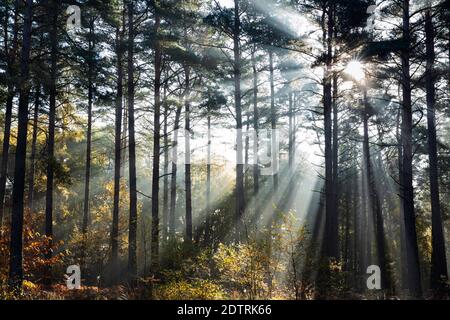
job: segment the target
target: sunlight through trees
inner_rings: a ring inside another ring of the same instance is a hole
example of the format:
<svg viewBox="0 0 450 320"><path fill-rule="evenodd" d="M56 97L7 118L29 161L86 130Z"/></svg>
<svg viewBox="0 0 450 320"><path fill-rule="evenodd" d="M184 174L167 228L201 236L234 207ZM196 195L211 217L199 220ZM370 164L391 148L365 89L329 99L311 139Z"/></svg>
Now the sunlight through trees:
<svg viewBox="0 0 450 320"><path fill-rule="evenodd" d="M0 202L0 299L272 299L295 300L332 299L448 299L449 290L448 272L450 212L449 1L364 0L195 0L31 1L4 0L0 5ZM66 269L80 271L81 289L66 288Z"/></svg>

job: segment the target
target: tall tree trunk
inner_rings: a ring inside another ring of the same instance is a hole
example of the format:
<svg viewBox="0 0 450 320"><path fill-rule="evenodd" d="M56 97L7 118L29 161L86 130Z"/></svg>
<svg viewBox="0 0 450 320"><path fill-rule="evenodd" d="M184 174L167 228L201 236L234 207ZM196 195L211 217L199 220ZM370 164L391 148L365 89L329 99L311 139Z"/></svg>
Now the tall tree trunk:
<svg viewBox="0 0 450 320"><path fill-rule="evenodd" d="M168 175L169 163L169 150L168 127L168 123L169 109L167 99L167 83L164 87L164 96L163 100L164 112L164 124L163 129L164 139L164 153L163 176L164 174L163 183L163 192L162 225L162 238L165 243L168 237L168 227L169 205L169 179Z"/></svg>
<svg viewBox="0 0 450 320"><path fill-rule="evenodd" d="M338 258L338 226L335 222L337 221L336 216L336 209L334 206L334 193L335 193L333 181L333 161L332 138L332 120L331 116L332 112L332 76L333 30L334 26L332 5L330 5L327 11L327 20L328 20L326 29L327 37L326 50L327 48L327 58L325 70L324 85L324 121L325 143L325 229L324 253L326 258Z"/></svg>
<svg viewBox="0 0 450 320"><path fill-rule="evenodd" d="M427 59L426 68L426 89L427 111L429 168L430 190L432 213L432 246L431 269L431 288L437 290L441 291L445 289L445 285L448 279L445 245L440 204L439 186L438 159L436 129L435 102L435 84L436 80L434 72L435 54L434 47L435 43L434 38L434 27L432 19L431 7L426 13L425 23L426 41L426 55Z"/></svg>
<svg viewBox="0 0 450 320"><path fill-rule="evenodd" d="M127 7L128 9L128 52L127 63L128 79L127 83L128 115L129 155L129 185L130 199L129 222L128 249L128 273L129 281L133 284L137 281L137 276L137 195L136 170L136 148L135 135L134 96L135 92L134 75L134 39L135 35L134 26L134 8L133 1L128 1Z"/></svg>
<svg viewBox="0 0 450 320"><path fill-rule="evenodd" d="M90 185L92 143L92 116L93 94L93 55L94 45L93 41L94 27L94 18L90 17L89 22L88 44L87 61L88 70L87 74L88 86L87 120L86 143L85 173L84 195L83 202L83 212L81 228L83 237L82 241L81 256L80 263L82 268L85 268L85 264L87 245L87 235L89 220L89 207Z"/></svg>
<svg viewBox="0 0 450 320"><path fill-rule="evenodd" d="M371 160L370 156L369 135L368 129L369 111L370 113L367 98L367 93L365 88L363 88L363 125L364 129L363 142L363 156L364 162L363 166L364 170L363 176L364 178L362 187L364 191L363 201L364 207L364 214L365 222L364 229L366 242L361 244L366 247L364 256L365 258L363 261L365 267L372 264L372 259L371 250L372 244L371 240L370 217L372 216L374 204L373 203L371 183L372 183L371 176Z"/></svg>
<svg viewBox="0 0 450 320"><path fill-rule="evenodd" d="M33 0L26 0L24 15L22 43L20 62L19 102L17 143L16 148L12 208L9 270L9 285L15 288L19 288L22 284L23 278L22 251L23 220L25 171L27 136L28 113L29 93L29 66L32 22L32 12Z"/></svg>
<svg viewBox="0 0 450 320"><path fill-rule="evenodd" d="M333 152L332 150L333 156L333 189L336 191L333 193L334 197L334 207L337 208L338 202L338 195L337 193L338 189L339 165L338 163L339 155L338 132L339 134L338 119L338 77L336 73L333 73L333 96L332 100L333 110L333 127L332 131L333 137L332 136L333 143L332 141ZM339 216L335 215L335 223L337 223L337 217Z"/></svg>
<svg viewBox="0 0 450 320"><path fill-rule="evenodd" d="M400 278L401 276L400 282L402 290L408 288L407 280L408 276L408 269L406 255L405 226L404 221L403 198L403 179L402 175L403 169L402 170L403 154L401 140L401 108L398 109L396 124L397 122L396 131L397 150L398 158L398 183L400 187L398 191L399 196L400 214L400 220L399 222L400 228ZM398 91L400 97L400 85Z"/></svg>
<svg viewBox="0 0 450 320"><path fill-rule="evenodd" d="M56 111L56 93L57 64L58 46L57 40L58 24L58 14L59 6L57 1L53 1L51 6L47 8L52 16L52 28L50 33L51 51L51 58L49 92L49 119L48 130L47 153L47 174L46 197L45 224L45 232L48 242L45 254L46 259L51 260L53 253L53 207L54 171L56 160L54 155ZM45 281L48 286L51 282L51 266L49 263L47 267L48 268Z"/></svg>
<svg viewBox="0 0 450 320"><path fill-rule="evenodd" d="M186 223L185 238L184 238L186 243L192 243L192 213L191 178L191 172L190 155L191 151L190 146L190 136L191 132L190 123L190 103L189 99L190 91L190 70L188 66L185 66L185 79L186 83L185 100L185 162L185 198L186 202L185 223Z"/></svg>
<svg viewBox="0 0 450 320"><path fill-rule="evenodd" d="M363 153L362 157L363 171L361 175L361 202L360 225L360 243L359 247L360 251L360 267L361 275L364 275L366 272L366 268L370 263L369 245L370 241L369 240L368 229L370 206L370 197L368 187L368 179L366 165L366 150L364 138L363 139ZM364 123L363 125L364 129L367 125ZM363 285L364 291L365 289ZM364 118L363 121L365 122Z"/></svg>
<svg viewBox="0 0 450 320"><path fill-rule="evenodd" d="M334 211L332 223L333 229L333 236L338 240L339 218L339 158L338 129L338 93L338 76L336 72L333 72L332 77L332 112L333 114L332 131L332 190L333 188L332 197ZM333 63L337 63L337 58L333 56ZM335 30L333 35L337 37ZM335 250L339 250L337 246Z"/></svg>
<svg viewBox="0 0 450 320"><path fill-rule="evenodd" d="M86 148L85 175L84 198L83 212L82 231L83 235L87 235L89 220L89 208L90 186L91 164L92 142L92 117L93 95L93 61L94 39L93 41L94 33L94 20L95 19L91 18L89 23L88 46L88 108L87 112L88 118L86 138L87 143Z"/></svg>
<svg viewBox="0 0 450 320"><path fill-rule="evenodd" d="M12 111L14 95L14 90L12 87L8 89L8 94L7 98L6 105L5 117L3 142L2 157L0 167L0 228L2 225L3 219L5 206L4 199L5 199L6 185L7 176L8 172L7 168L8 164L10 143L11 128L12 116Z"/></svg>
<svg viewBox="0 0 450 320"><path fill-rule="evenodd" d="M172 145L172 165L171 172L170 195L169 220L169 237L172 242L175 238L176 207L177 169L177 164L178 136L179 126L182 108L179 105L176 110L175 118L174 123L174 131Z"/></svg>
<svg viewBox="0 0 450 320"><path fill-rule="evenodd" d="M250 139L249 135L250 121L250 113L247 113L246 116L246 129L244 153L244 186L247 187L249 186L249 177L247 172L249 167L249 157Z"/></svg>
<svg viewBox="0 0 450 320"><path fill-rule="evenodd" d="M293 123L294 112L293 107L294 109L293 103L294 95L293 93L289 93L289 127L288 131L289 131L288 143L289 163L289 169L292 170L295 159L295 155L294 136L294 121Z"/></svg>
<svg viewBox="0 0 450 320"><path fill-rule="evenodd" d="M212 144L211 137L211 109L208 104L207 127L207 140L208 138L207 147L207 156L206 179L206 206L205 229L205 242L208 246L210 239L211 217L211 211L210 213L211 207L211 142Z"/></svg>
<svg viewBox="0 0 450 320"><path fill-rule="evenodd" d="M292 127L293 131L292 132L292 151L293 165L297 164L296 163L297 143L296 139L297 131L297 116L296 118L297 112L297 108L298 102L300 98L294 93L293 94L293 106L292 123L293 121Z"/></svg>
<svg viewBox="0 0 450 320"><path fill-rule="evenodd" d="M35 100L34 106L33 121L33 131L32 136L31 155L30 160L29 179L28 202L28 206L31 212L35 211L34 210L34 190L35 168L35 161L36 157L38 126L39 109L40 103L41 85L39 82L36 85Z"/></svg>
<svg viewBox="0 0 450 320"><path fill-rule="evenodd" d="M403 38L408 47L401 52L402 75L402 92L403 96L402 115L402 143L403 159L402 163L403 195L403 203L405 226L405 235L408 271L408 282L410 294L416 297L422 296L422 290L420 269L416 227L416 221L414 209L413 172L412 162L413 158L412 141L412 108L411 89L410 62L410 44L411 40L410 31L410 0L403 0Z"/></svg>
<svg viewBox="0 0 450 320"><path fill-rule="evenodd" d="M157 271L159 264L159 198L160 152L160 104L161 96L160 98L161 76L161 46L158 39L158 35L160 24L160 18L157 12L158 9L155 3L155 32L154 30L155 38L155 46L154 50L155 58L155 68L154 91L154 127L153 150L153 160L152 183L152 222L151 245L151 264L153 272Z"/></svg>
<svg viewBox="0 0 450 320"><path fill-rule="evenodd" d="M236 186L235 195L236 199L235 216L235 222L236 240L241 241L243 234L243 221L242 221L245 209L244 185L243 168L243 160L242 121L241 90L241 65L240 42L240 25L239 0L234 0L234 17L233 40L234 66L234 92L236 124Z"/></svg>
<svg viewBox="0 0 450 320"><path fill-rule="evenodd" d="M271 161L273 180L274 189L277 190L278 186L278 147L277 149L278 141L277 142L278 136L276 132L277 126L277 116L275 106L275 99L274 76L273 52L270 48L269 53L270 89L270 106L271 130L272 128L271 137Z"/></svg>
<svg viewBox="0 0 450 320"><path fill-rule="evenodd" d="M13 102L15 94L14 82L8 83L7 94L5 109L4 132L2 154L0 168L0 228L2 227L4 212L4 202L6 187L7 173L7 169L9 157L10 140L11 130L12 114ZM15 13L14 15L13 38L13 42L11 50L9 49L8 36L8 9L5 14L4 37L4 51L7 56L7 69L8 77L11 81L13 77L14 68L13 67L17 60L16 56L18 49L18 32L19 26L18 22L19 0L16 0L14 9Z"/></svg>
<svg viewBox="0 0 450 320"><path fill-rule="evenodd" d="M391 281L391 271L388 262L388 255L385 234L384 221L381 196L377 193L376 188L374 182L372 182L372 192L374 208L374 216L373 214L377 248L377 252L378 262L380 267L381 273L381 284L382 288L387 290L389 294L393 293L393 289ZM374 181L375 178L372 171L371 177Z"/></svg>
<svg viewBox="0 0 450 320"><path fill-rule="evenodd" d="M363 187L367 189L368 191L365 199L368 217L372 217L376 233L376 237L378 260L381 272L381 285L383 289L391 289L389 278L390 279L387 261L383 220L381 204L376 186L375 178L373 174L371 155L369 137L368 121L370 117L370 108L367 96L367 92L366 88L363 88L363 98L364 108L363 112L364 134L363 142L364 164L366 183ZM370 253L367 262L371 262L370 257L371 259Z"/></svg>
<svg viewBox="0 0 450 320"><path fill-rule="evenodd" d="M253 151L254 160L253 169L253 192L255 196L258 193L259 189L259 169L258 165L259 139L259 123L258 100L258 71L257 71L255 55L256 48L255 46L252 50L251 56L253 76L253 125L254 133L253 138L254 136Z"/></svg>
<svg viewBox="0 0 450 320"><path fill-rule="evenodd" d="M122 129L121 154L121 177L125 177L126 173L125 168L126 170L126 163L128 162L129 158L129 154L128 150L129 142L128 131L129 133L128 118L129 118L128 111L128 100L127 95L128 94L124 95L122 105L123 103L123 115L122 122L123 124ZM124 44L123 54L125 54L125 41ZM124 76L124 85L125 83L125 74ZM126 11L124 9L125 13L126 15ZM125 25L124 28L126 28Z"/></svg>
<svg viewBox="0 0 450 320"><path fill-rule="evenodd" d="M356 291L360 292L362 287L358 279L362 272L362 257L361 240L362 236L361 219L361 214L357 208L361 207L360 199L360 194L354 189L352 198L353 206L353 227L354 231L353 242L353 265L354 275L353 279L356 286ZM355 173L352 181L354 185L358 185L358 177ZM354 167L357 168L356 158L354 157L352 162Z"/></svg>
<svg viewBox="0 0 450 320"><path fill-rule="evenodd" d="M121 142L122 124L122 118L123 82L123 40L125 25L125 10L123 10L122 27L121 31L119 25L116 29L116 43L117 65L117 81L116 85L117 89L115 105L115 138L114 161L114 183L113 206L111 238L111 255L112 281L115 282L118 275L118 262L119 240L119 218L120 196L121 161L121 152L122 146Z"/></svg>
<svg viewBox="0 0 450 320"><path fill-rule="evenodd" d="M382 156L380 150L378 150L378 154L376 158L377 162L377 172L381 172L382 179L376 177L381 175L375 175L375 170L372 170L371 175L373 180L372 187L374 191L372 192L373 196L373 202L375 206L374 211L375 211L374 220L378 259L381 271L383 272L381 280L389 294L395 294L395 288L392 284L392 271L389 265L389 248L386 243L387 234L384 221L389 221L388 213L385 220L383 213L383 207L384 199L386 199L386 194L384 190L385 183L383 181L386 176L386 174L382 166ZM376 188L376 184L380 186L380 188Z"/></svg>
<svg viewBox="0 0 450 320"><path fill-rule="evenodd" d="M349 284L349 279L351 269L350 267L351 265L350 261L351 253L350 255L351 250L350 245L350 215L352 207L351 206L351 196L350 198L351 192L348 184L345 191L345 213L344 236L344 240L342 252L343 262L343 270L349 274L346 278L347 280L347 284Z"/></svg>

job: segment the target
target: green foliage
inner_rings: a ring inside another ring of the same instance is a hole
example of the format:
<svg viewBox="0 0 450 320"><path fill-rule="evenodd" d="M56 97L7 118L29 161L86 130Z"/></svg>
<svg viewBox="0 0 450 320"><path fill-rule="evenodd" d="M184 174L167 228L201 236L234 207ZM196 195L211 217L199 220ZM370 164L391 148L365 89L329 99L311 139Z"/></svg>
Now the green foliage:
<svg viewBox="0 0 450 320"><path fill-rule="evenodd" d="M218 300L225 299L226 296L222 288L217 284L210 280L201 279L197 279L192 281L183 280L177 281L171 281L162 285L156 286L155 289L156 294L155 298L162 300Z"/></svg>
<svg viewBox="0 0 450 320"><path fill-rule="evenodd" d="M113 194L113 182L109 181L105 185L104 191L96 195L91 207L90 225L86 234L83 234L78 226L75 227L67 244L68 252L66 259L68 264L80 264L83 268L83 276L90 282L98 283L97 275L103 276L110 258L110 228L112 221L112 217L111 213L113 204L110 200ZM119 219L119 254L125 255L127 240L127 217L123 215ZM120 188L121 195L119 204L122 211L128 206L128 195L125 184L122 182Z"/></svg>
<svg viewBox="0 0 450 320"><path fill-rule="evenodd" d="M319 272L317 283L317 294L316 298L329 300L338 299L344 295L345 291L345 280L346 276L343 270L342 262L334 259L330 259L327 261L322 260L319 266L318 272Z"/></svg>
<svg viewBox="0 0 450 320"><path fill-rule="evenodd" d="M219 281L231 292L231 296L238 297L245 297L250 299L254 299L260 297L266 297L268 294L268 285L266 281L266 267L268 263L267 257L257 244L240 244L227 246L220 244L217 251L213 257L217 269L219 274Z"/></svg>

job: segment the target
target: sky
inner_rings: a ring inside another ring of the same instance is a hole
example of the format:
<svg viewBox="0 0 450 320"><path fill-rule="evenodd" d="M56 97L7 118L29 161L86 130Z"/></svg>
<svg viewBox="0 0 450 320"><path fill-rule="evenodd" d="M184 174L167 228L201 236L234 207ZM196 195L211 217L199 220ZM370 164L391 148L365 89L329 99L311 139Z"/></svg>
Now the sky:
<svg viewBox="0 0 450 320"><path fill-rule="evenodd" d="M218 0L218 2L221 6L225 7L229 7L229 8L234 6L234 1L232 0Z"/></svg>

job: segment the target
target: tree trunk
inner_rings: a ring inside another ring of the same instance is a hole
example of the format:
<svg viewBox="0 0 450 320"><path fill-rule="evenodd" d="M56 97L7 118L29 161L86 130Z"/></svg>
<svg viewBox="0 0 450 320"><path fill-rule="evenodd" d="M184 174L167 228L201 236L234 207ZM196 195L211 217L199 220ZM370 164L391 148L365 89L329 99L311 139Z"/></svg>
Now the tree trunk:
<svg viewBox="0 0 450 320"><path fill-rule="evenodd" d="M375 175L373 170L372 175L376 184L380 186L377 190L379 190L379 194L375 194L374 202L376 206L376 232L378 247L381 247L385 251L378 251L379 259L381 265L384 263L386 271L386 287L391 294L395 295L397 289L393 285L392 268L389 264L389 260L390 256L389 247L386 242L388 237L393 234L392 228L390 228L392 219L389 209L389 200L387 191L388 187L387 179L388 175L383 166L382 154L380 149L378 149L376 158L377 168L376 172L382 173ZM383 202L387 202L387 209L385 216L382 215L383 211ZM385 228L385 220L387 223L389 227Z"/></svg>
<svg viewBox="0 0 450 320"><path fill-rule="evenodd" d="M46 197L45 224L45 232L48 242L45 254L46 259L51 260L53 253L53 203L54 175L54 171L56 160L54 155L56 111L56 93L57 64L58 46L57 40L58 16L58 5L57 1L53 1L51 7L48 7L49 13L52 13L52 28L50 36L51 46L51 58L49 92L49 119L48 130L47 153L47 174ZM51 266L49 263L45 281L48 286L51 282Z"/></svg>
<svg viewBox="0 0 450 320"><path fill-rule="evenodd" d="M36 149L38 130L38 123L40 100L41 88L41 84L37 82L36 87L34 110L33 119L33 131L32 136L31 155L30 160L29 179L28 202L28 206L31 212L35 211L34 210L34 189L35 169Z"/></svg>
<svg viewBox="0 0 450 320"><path fill-rule="evenodd" d="M409 46L401 52L402 76L402 92L403 96L402 115L402 145L403 159L402 163L403 195L403 203L405 226L405 232L406 250L408 270L408 282L410 294L419 298L422 294L422 290L420 269L416 227L416 221L414 208L413 172L412 161L413 157L412 142L412 110L411 89L410 62L410 11L409 9L410 5L409 0L403 0L403 38Z"/></svg>
<svg viewBox="0 0 450 320"><path fill-rule="evenodd" d="M357 291L360 292L362 287L358 279L362 272L362 257L361 240L362 236L361 221L361 215L358 209L360 206L360 194L355 189L352 194L353 209L353 227L354 231L353 242L353 264L354 276L353 278ZM358 185L359 181L359 177L355 174L352 180L354 185ZM356 158L352 159L352 163L355 168L357 167Z"/></svg>
<svg viewBox="0 0 450 320"><path fill-rule="evenodd" d="M117 81L116 85L117 89L115 105L116 108L115 113L115 139L114 162L114 184L113 207L111 238L111 253L112 281L115 282L118 275L118 262L119 240L119 218L120 196L121 161L121 152L122 146L121 142L122 124L122 116L123 82L123 40L125 25L125 14L123 11L122 26L122 31L119 26L116 29L116 43L117 65Z"/></svg>
<svg viewBox="0 0 450 320"><path fill-rule="evenodd" d="M2 156L0 168L0 228L2 224L4 214L5 204L4 202L6 189L6 183L8 171L7 169L9 156L10 141L11 129L12 115L12 111L14 95L14 90L11 86L8 90L8 94L6 104L4 131L3 142Z"/></svg>
<svg viewBox="0 0 450 320"><path fill-rule="evenodd" d="M208 246L210 240L211 216L211 177L211 142L212 144L211 137L211 109L208 104L207 127L207 137L208 141L207 144L207 157L206 180L206 206L205 229L205 242Z"/></svg>
<svg viewBox="0 0 450 320"><path fill-rule="evenodd" d="M404 222L403 197L403 182L402 174L403 170L402 168L403 154L401 140L401 108L398 109L396 124L397 122L396 131L397 150L398 158L398 183L400 187L398 191L399 195L400 215L400 222L399 220L400 229L400 278L401 276L400 283L402 289L407 289L408 287L407 280L408 276L408 269L406 255L405 227ZM398 91L400 97L400 85Z"/></svg>
<svg viewBox="0 0 450 320"><path fill-rule="evenodd" d="M9 157L10 139L11 131L12 113L13 103L15 92L14 83L8 83L7 94L5 109L5 117L3 143L2 155L0 167L0 229L3 224L5 190L6 192L7 169ZM13 67L16 62L16 55L18 48L18 29L19 27L18 22L19 0L16 0L14 9L15 9L13 33L13 39L12 50L9 50L8 37L8 19L5 18L4 35L4 51L7 56L7 72L9 79L12 79L14 70ZM7 18L8 14L8 10L5 15Z"/></svg>
<svg viewBox="0 0 450 320"><path fill-rule="evenodd" d="M367 266L370 265L370 255L368 251L369 247L368 243L370 243L369 239L368 230L369 217L370 207L370 197L368 187L368 179L366 165L366 150L364 138L363 139L363 154L362 156L363 168L361 176L361 201L360 224L360 243L359 247L360 251L360 269L361 275L365 275ZM364 129L367 125L364 123L363 125ZM365 290L365 286L363 286L364 291ZM365 122L364 118L363 121Z"/></svg>
<svg viewBox="0 0 450 320"><path fill-rule="evenodd" d="M376 186L375 178L373 174L369 140L368 121L370 117L370 108L367 96L366 88L363 88L363 98L364 108L363 113L364 133L364 137L363 141L364 165L366 180L366 185L362 187L367 189L368 191L365 199L368 217L372 216L374 225L375 225L378 260L381 272L381 283L382 289L391 289L389 271L387 263L384 226L381 204ZM370 253L367 262L371 262L371 258Z"/></svg>
<svg viewBox="0 0 450 320"><path fill-rule="evenodd" d="M364 130L363 139L363 160L364 162L363 166L364 170L363 175L363 183L362 187L363 191L363 199L362 199L364 211L363 210L364 218L364 224L362 229L365 234L364 238L365 242L362 243L363 248L365 248L363 263L363 273L366 267L372 264L371 247L370 221L373 211L371 179L371 162L370 157L369 136L368 129L369 111L368 106L366 89L364 87L363 92L363 132Z"/></svg>
<svg viewBox="0 0 450 320"><path fill-rule="evenodd" d="M275 98L274 77L273 54L273 50L269 50L269 60L270 82L270 102L271 124L271 130L272 128L271 137L271 155L273 182L275 192L278 188L278 147L277 149L278 141L277 142L278 136L276 132L277 126L277 117L275 107Z"/></svg>
<svg viewBox="0 0 450 320"><path fill-rule="evenodd" d="M12 209L11 222L10 256L9 263L9 285L15 288L20 288L23 280L22 249L24 194L25 171L28 115L29 91L29 65L31 38L32 20L32 12L33 0L26 0L24 14L22 44L20 62L19 104L18 117L18 129L15 162Z"/></svg>
<svg viewBox="0 0 450 320"><path fill-rule="evenodd" d="M85 175L84 198L83 213L82 232L85 236L87 234L89 221L89 207L90 185L91 164L92 142L92 116L93 94L93 55L94 45L93 41L94 31L94 19L91 17L89 26L88 45L88 110L87 112L88 118L86 140L87 141L86 150Z"/></svg>
<svg viewBox="0 0 450 320"><path fill-rule="evenodd" d="M372 170L371 175L372 183L371 187L374 207L373 209L374 215L373 215L377 248L378 263L380 267L381 273L381 284L382 288L387 290L389 294L394 292L392 290L391 277L391 272L390 268L388 264L388 256L385 235L384 220L382 206L382 202L376 188L375 183L375 178Z"/></svg>
<svg viewBox="0 0 450 320"><path fill-rule="evenodd" d="M332 69L333 37L333 31L334 25L332 8L330 4L327 15L328 16L327 31L327 59L325 71L324 86L324 120L325 142L325 199L325 242L324 240L325 257L338 259L338 230L336 209L334 206L334 193L335 193L333 181L333 161L332 138L332 120L331 116L332 112Z"/></svg>
<svg viewBox="0 0 450 320"><path fill-rule="evenodd" d="M448 279L447 268L445 245L440 204L439 185L438 160L436 128L435 101L435 84L436 80L433 68L435 61L434 42L434 27L432 18L431 7L426 13L425 23L426 41L426 55L427 59L426 68L426 89L427 111L429 168L430 190L432 213L432 246L431 269L431 289L442 291L445 290L445 286Z"/></svg>
<svg viewBox="0 0 450 320"><path fill-rule="evenodd" d="M339 152L338 136L339 131L338 122L338 75L333 71L333 91L332 95L333 117L332 139L333 169L333 206L335 209L335 213L333 221L333 225L338 225L338 218L339 212L338 208L339 194L338 195L339 189ZM336 63L336 57L332 60Z"/></svg>
<svg viewBox="0 0 450 320"><path fill-rule="evenodd" d="M246 129L244 153L244 187L248 187L249 185L249 177L247 173L249 166L249 157L250 139L249 135L250 121L250 113L246 113Z"/></svg>
<svg viewBox="0 0 450 320"><path fill-rule="evenodd" d="M128 131L129 133L128 118L129 118L128 111L128 100L127 95L124 95L123 100L123 115L122 122L123 124L122 129L121 154L121 177L125 177L126 173L125 168L126 170L126 163L128 162L129 158L129 151L128 153L129 142ZM123 55L125 55L125 41L124 44ZM124 86L125 84L125 73L124 75ZM126 23L124 19L124 24ZM124 25L124 29L126 28ZM124 69L125 71L125 67L124 65ZM125 13L126 15L126 10ZM125 33L124 36L125 38ZM129 176L129 171L128 174Z"/></svg>
<svg viewBox="0 0 450 320"><path fill-rule="evenodd" d="M153 160L152 183L152 220L151 253L151 264L153 272L157 271L159 264L159 196L160 152L160 104L161 96L160 98L161 76L161 48L159 40L157 39L160 25L160 19L159 14L155 13L155 37L156 37L154 50L155 58L155 68L154 91L154 126L153 149ZM155 12L158 10L155 6Z"/></svg>
<svg viewBox="0 0 450 320"><path fill-rule="evenodd" d="M164 90L163 107L164 105L164 125L163 129L164 139L164 155L163 176L164 174L163 183L163 200L162 225L162 238L165 243L168 238L168 226L169 204L169 175L168 171L169 167L169 150L168 127L168 123L169 109L167 99L167 85L165 85Z"/></svg>
<svg viewBox="0 0 450 320"><path fill-rule="evenodd" d="M350 275L351 268L350 257L351 257L350 250L351 250L350 245L350 215L352 207L351 206L351 199L350 194L351 192L349 186L347 186L345 192L345 214L344 237L344 242L342 251L343 263L343 270ZM347 282L349 284L349 276L346 276Z"/></svg>
<svg viewBox="0 0 450 320"><path fill-rule="evenodd" d="M190 72L189 67L185 66L185 79L186 83L185 100L185 161L185 188L186 196L185 194L186 205L185 220L186 226L185 237L184 239L186 243L192 243L192 213L191 178L191 172L190 155L191 151L190 146L190 136L191 132L190 123L190 103L189 99L190 89Z"/></svg>
<svg viewBox="0 0 450 320"><path fill-rule="evenodd" d="M294 121L293 123L294 112L293 107L294 109L293 103L294 95L293 93L289 93L289 127L288 131L289 131L288 143L289 163L289 169L292 170L294 165L295 157L294 135Z"/></svg>
<svg viewBox="0 0 450 320"><path fill-rule="evenodd" d="M252 51L251 62L252 60L253 82L253 125L254 133L253 138L254 136L253 153L254 157L253 172L253 192L255 196L259 190L259 169L258 165L259 139L259 134L258 136L259 128L259 123L258 100L258 72L256 66L255 54L256 48L253 48Z"/></svg>
<svg viewBox="0 0 450 320"><path fill-rule="evenodd" d="M338 76L336 72L332 72L332 111L333 115L332 126L332 190L332 200L333 204L332 206L334 213L332 216L332 226L333 230L332 234L334 239L339 239L338 231L339 229L339 165L338 161L339 157L338 130ZM337 62L337 58L333 56L332 60L335 65ZM339 252L338 246L332 250ZM335 30L333 35L337 37Z"/></svg>
<svg viewBox="0 0 450 320"><path fill-rule="evenodd" d="M176 206L177 172L177 166L178 134L180 119L182 109L179 105L176 110L174 125L174 132L172 146L172 163L171 176L170 193L169 228L169 237L171 241L175 241L175 232L176 224L175 226L176 218Z"/></svg>
<svg viewBox="0 0 450 320"><path fill-rule="evenodd" d="M236 196L235 219L236 240L241 241L243 234L243 221L242 221L245 209L244 185L243 168L243 161L242 122L241 90L241 66L240 43L240 27L239 4L239 0L234 0L234 17L233 40L234 66L234 94L236 118L236 183L235 198Z"/></svg>
<svg viewBox="0 0 450 320"><path fill-rule="evenodd" d="M134 26L134 6L132 1L128 1L128 54L127 61L128 81L127 85L128 107L129 162L129 184L130 200L129 223L128 248L128 275L130 283L134 284L137 279L137 245L136 241L137 235L137 195L136 172L136 147L135 136L134 95L135 91L134 76L134 39L135 35Z"/></svg>

